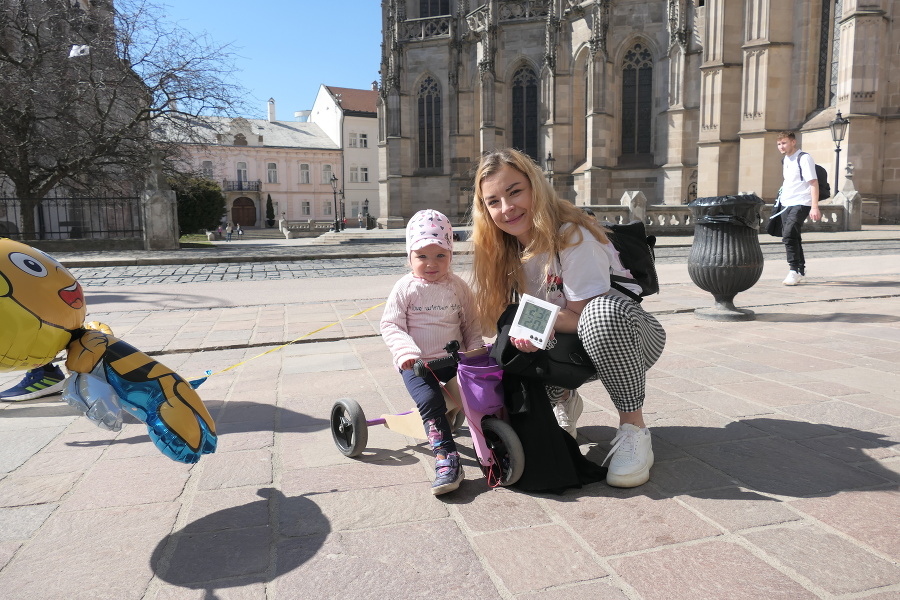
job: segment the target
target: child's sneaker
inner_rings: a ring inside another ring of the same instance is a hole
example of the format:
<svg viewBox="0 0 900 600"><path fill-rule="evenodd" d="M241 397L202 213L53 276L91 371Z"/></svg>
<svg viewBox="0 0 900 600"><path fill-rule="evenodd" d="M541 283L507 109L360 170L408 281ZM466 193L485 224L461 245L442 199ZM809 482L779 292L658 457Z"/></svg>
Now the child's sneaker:
<svg viewBox="0 0 900 600"><path fill-rule="evenodd" d="M556 402L553 407L554 413L560 427L564 429L574 438L577 436L577 421L583 411L583 401L577 390L571 390L567 399L563 401Z"/></svg>
<svg viewBox="0 0 900 600"><path fill-rule="evenodd" d="M609 486L627 488L639 486L648 481L649 477L649 470L654 461L652 449L651 436L649 428L641 428L631 424L623 424L619 428L611 443L613 447L602 464L611 458L606 481Z"/></svg>
<svg viewBox="0 0 900 600"><path fill-rule="evenodd" d="M0 400L7 402L30 400L54 394L63 391L65 376L59 367L51 364L28 371L23 378L16 386L0 391Z"/></svg>
<svg viewBox="0 0 900 600"><path fill-rule="evenodd" d="M433 495L439 495L456 490L460 485L464 477L464 473L459 461L459 456L457 452L451 452L443 459L437 459L435 466L435 479L432 486L432 491Z"/></svg>

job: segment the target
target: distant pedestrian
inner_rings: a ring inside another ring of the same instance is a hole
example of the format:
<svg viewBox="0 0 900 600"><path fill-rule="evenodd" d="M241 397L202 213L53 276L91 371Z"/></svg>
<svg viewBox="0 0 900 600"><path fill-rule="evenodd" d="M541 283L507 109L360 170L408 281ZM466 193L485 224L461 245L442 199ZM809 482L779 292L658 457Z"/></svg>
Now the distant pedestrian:
<svg viewBox="0 0 900 600"><path fill-rule="evenodd" d="M782 284L793 286L801 282L805 276L805 260L801 240L801 226L808 216L813 222L822 218L818 203L819 195L819 187L814 161L809 154L799 150L794 131L783 131L778 134L777 146L783 157L783 183L779 201L784 208L781 214L782 236L790 271Z"/></svg>
<svg viewBox="0 0 900 600"><path fill-rule="evenodd" d="M239 224L237 227L237 233L239 240L242 240L243 233L244 233L242 228Z"/></svg>
<svg viewBox="0 0 900 600"><path fill-rule="evenodd" d="M363 218L362 214L359 214L358 217L358 227L361 228L363 227Z"/></svg>
<svg viewBox="0 0 900 600"><path fill-rule="evenodd" d="M233 228L232 222L228 222L225 229L226 235L226 241L230 242L232 238Z"/></svg>
<svg viewBox="0 0 900 600"><path fill-rule="evenodd" d="M222 238L222 227L220 224L217 228L216 235L216 239L221 240Z"/></svg>

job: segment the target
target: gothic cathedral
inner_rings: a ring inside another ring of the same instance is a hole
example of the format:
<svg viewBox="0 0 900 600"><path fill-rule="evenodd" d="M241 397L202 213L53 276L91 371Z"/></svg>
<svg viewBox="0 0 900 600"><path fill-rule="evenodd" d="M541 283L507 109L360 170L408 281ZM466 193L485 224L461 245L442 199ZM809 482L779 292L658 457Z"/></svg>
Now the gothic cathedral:
<svg viewBox="0 0 900 600"><path fill-rule="evenodd" d="M383 227L400 227L420 208L443 210L455 222L464 222L472 195L472 174L480 152L509 145L525 151L547 170L558 193L578 205L617 204L624 193L639 191L655 204L684 204L695 198L752 191L771 202L781 183L781 158L775 144L778 131L795 130L803 148L843 183L848 162L853 164L853 183L863 196L897 218L900 189L900 126L900 63L896 50L900 29L894 0L812 0L806 3L777 0L382 0L383 37L379 92L380 212ZM838 111L851 120L837 165L830 126Z"/></svg>

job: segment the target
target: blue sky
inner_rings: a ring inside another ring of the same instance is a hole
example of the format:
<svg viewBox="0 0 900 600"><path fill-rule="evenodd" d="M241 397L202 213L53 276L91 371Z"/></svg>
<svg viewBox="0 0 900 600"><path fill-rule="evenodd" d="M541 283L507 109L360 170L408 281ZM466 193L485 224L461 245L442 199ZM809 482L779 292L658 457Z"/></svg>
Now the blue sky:
<svg viewBox="0 0 900 600"><path fill-rule="evenodd" d="M205 32L218 43L232 42L240 59L236 63L240 70L234 77L253 95L247 100L256 113L243 116L261 118L266 117L266 102L272 96L276 101L277 119L287 121L294 120L294 112L311 109L320 85L364 89L371 89L371 82L379 80L381 32L381 9L379 0L345 0L341 2L314 0L299 2L295 0L258 0L254 2L231 0L165 0L167 19L196 34Z"/></svg>

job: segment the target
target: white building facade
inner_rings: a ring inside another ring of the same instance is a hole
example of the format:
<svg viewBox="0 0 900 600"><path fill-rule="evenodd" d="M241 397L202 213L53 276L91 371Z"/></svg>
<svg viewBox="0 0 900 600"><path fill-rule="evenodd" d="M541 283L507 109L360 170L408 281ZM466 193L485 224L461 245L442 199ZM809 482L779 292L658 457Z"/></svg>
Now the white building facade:
<svg viewBox="0 0 900 600"><path fill-rule="evenodd" d="M355 222L364 209L375 218L380 214L378 196L379 190L378 181L377 112L376 105L378 97L378 90L363 90L321 85L308 120L320 127L327 136L342 149L342 171L345 175L338 185L342 188L345 205L345 215L350 226L355 226Z"/></svg>

